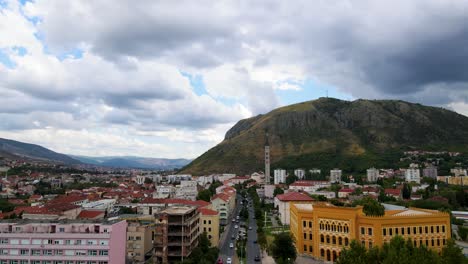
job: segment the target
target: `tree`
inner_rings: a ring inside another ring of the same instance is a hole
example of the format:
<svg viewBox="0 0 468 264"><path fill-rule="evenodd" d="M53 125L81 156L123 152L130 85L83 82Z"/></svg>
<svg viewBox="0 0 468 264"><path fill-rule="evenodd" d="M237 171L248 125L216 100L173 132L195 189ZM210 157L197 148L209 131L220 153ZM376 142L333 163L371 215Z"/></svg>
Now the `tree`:
<svg viewBox="0 0 468 264"><path fill-rule="evenodd" d="M224 185L219 181L215 181L208 187L210 188L208 188L212 195L216 194L216 188L219 188L217 187Z"/></svg>
<svg viewBox="0 0 468 264"><path fill-rule="evenodd" d="M403 186L402 195L403 199L410 199L411 195L411 187L406 183L404 183Z"/></svg>
<svg viewBox="0 0 468 264"><path fill-rule="evenodd" d="M461 240L465 241L467 237L468 233L468 228L466 228L460 225L459 227L458 225L458 233L461 239Z"/></svg>
<svg viewBox="0 0 468 264"><path fill-rule="evenodd" d="M154 181L150 178L146 177L144 181L145 184L152 184L153 182Z"/></svg>
<svg viewBox="0 0 468 264"><path fill-rule="evenodd" d="M366 248L356 241L352 240L349 248L344 248L341 252L339 257L336 263L339 264L365 264L369 263L367 255Z"/></svg>
<svg viewBox="0 0 468 264"><path fill-rule="evenodd" d="M464 256L460 247L457 246L454 240L450 239L449 239L446 246L442 249L441 257L442 259L442 263L446 264L453 263L457 263L464 264L468 263L467 259Z"/></svg>
<svg viewBox="0 0 468 264"><path fill-rule="evenodd" d="M290 233L282 233L275 235L275 236L274 240L271 246L271 250L273 257L277 263L290 263L294 263L295 258L296 260L297 254L296 249L294 245L293 239Z"/></svg>
<svg viewBox="0 0 468 264"><path fill-rule="evenodd" d="M293 183L298 180L298 177L293 174L292 174L286 177L286 183L288 186L292 184Z"/></svg>
<svg viewBox="0 0 468 264"><path fill-rule="evenodd" d="M273 196L275 197L280 194L283 194L284 192L284 190L282 188L276 187L274 190Z"/></svg>
<svg viewBox="0 0 468 264"><path fill-rule="evenodd" d="M196 198L197 200L201 200L205 201L210 202L211 197L211 193L210 190L207 189L199 191Z"/></svg>
<svg viewBox="0 0 468 264"><path fill-rule="evenodd" d="M385 213L385 209L383 205L382 205L377 201L369 197L366 197L361 200L360 204L363 205L363 212L368 216L383 216Z"/></svg>

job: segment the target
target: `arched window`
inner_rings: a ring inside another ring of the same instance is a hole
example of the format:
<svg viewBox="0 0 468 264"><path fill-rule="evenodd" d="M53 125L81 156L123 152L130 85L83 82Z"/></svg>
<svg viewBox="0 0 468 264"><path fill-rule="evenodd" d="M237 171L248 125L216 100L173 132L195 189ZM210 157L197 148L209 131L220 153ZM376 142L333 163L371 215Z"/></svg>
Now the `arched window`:
<svg viewBox="0 0 468 264"><path fill-rule="evenodd" d="M337 257L337 255L336 251L332 251L332 261L336 261Z"/></svg>
<svg viewBox="0 0 468 264"><path fill-rule="evenodd" d="M325 252L324 249L321 249L320 251L321 257L324 257L325 256Z"/></svg>
<svg viewBox="0 0 468 264"><path fill-rule="evenodd" d="M324 235L321 235L320 238L321 243L324 243Z"/></svg>
<svg viewBox="0 0 468 264"><path fill-rule="evenodd" d="M345 246L348 246L349 242L348 238L345 238Z"/></svg>
<svg viewBox="0 0 468 264"><path fill-rule="evenodd" d="M331 254L330 250L326 250L328 251L326 252L327 254L327 258L326 256L327 261L331 261Z"/></svg>
<svg viewBox="0 0 468 264"><path fill-rule="evenodd" d="M336 244L336 238L334 235L332 238L332 244Z"/></svg>
<svg viewBox="0 0 468 264"><path fill-rule="evenodd" d="M342 242L342 237L339 237L338 240L338 245L340 245L341 247L343 240Z"/></svg>
<svg viewBox="0 0 468 264"><path fill-rule="evenodd" d="M326 237L326 243L329 244L330 242L330 237L328 234Z"/></svg>

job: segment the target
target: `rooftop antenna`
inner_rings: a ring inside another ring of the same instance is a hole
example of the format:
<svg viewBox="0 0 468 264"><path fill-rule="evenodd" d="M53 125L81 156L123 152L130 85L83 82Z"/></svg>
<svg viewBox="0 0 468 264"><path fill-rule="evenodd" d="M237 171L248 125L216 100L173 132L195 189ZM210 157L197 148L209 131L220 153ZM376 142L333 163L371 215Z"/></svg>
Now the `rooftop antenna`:
<svg viewBox="0 0 468 264"><path fill-rule="evenodd" d="M328 98L328 88L326 91L326 98Z"/></svg>

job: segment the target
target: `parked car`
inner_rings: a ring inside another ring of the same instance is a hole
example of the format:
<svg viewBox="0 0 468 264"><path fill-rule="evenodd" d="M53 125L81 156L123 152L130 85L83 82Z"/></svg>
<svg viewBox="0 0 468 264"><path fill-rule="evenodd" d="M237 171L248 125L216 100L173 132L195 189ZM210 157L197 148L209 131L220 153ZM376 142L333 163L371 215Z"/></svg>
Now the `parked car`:
<svg viewBox="0 0 468 264"><path fill-rule="evenodd" d="M258 262L259 260L260 262L260 258L257 254L257 256L255 256L254 260Z"/></svg>
<svg viewBox="0 0 468 264"><path fill-rule="evenodd" d="M232 262L231 258L229 257L228 256L226 263L227 264L231 264Z"/></svg>
<svg viewBox="0 0 468 264"><path fill-rule="evenodd" d="M237 229L238 227L238 225L235 225L234 228Z"/></svg>
<svg viewBox="0 0 468 264"><path fill-rule="evenodd" d="M223 260L221 259L223 258L219 258L216 263L217 264L224 264Z"/></svg>
<svg viewBox="0 0 468 264"><path fill-rule="evenodd" d="M253 243L256 244L257 242L257 240L254 240Z"/></svg>
<svg viewBox="0 0 468 264"><path fill-rule="evenodd" d="M230 243L229 246L231 248L235 247L234 246L233 243Z"/></svg>
<svg viewBox="0 0 468 264"><path fill-rule="evenodd" d="M252 227L249 227L249 230L252 230Z"/></svg>

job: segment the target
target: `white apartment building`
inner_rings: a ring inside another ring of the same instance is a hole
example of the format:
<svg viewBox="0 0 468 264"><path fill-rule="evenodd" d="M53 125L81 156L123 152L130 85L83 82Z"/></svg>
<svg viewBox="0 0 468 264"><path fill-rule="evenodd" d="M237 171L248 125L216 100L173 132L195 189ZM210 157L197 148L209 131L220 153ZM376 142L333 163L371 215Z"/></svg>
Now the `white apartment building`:
<svg viewBox="0 0 468 264"><path fill-rule="evenodd" d="M308 171L312 174L321 174L321 170L316 168L314 168Z"/></svg>
<svg viewBox="0 0 468 264"><path fill-rule="evenodd" d="M191 200L196 200L197 192L198 194L197 185L197 181L187 180L186 181L182 181L179 183L181 184L176 187L175 198Z"/></svg>
<svg viewBox="0 0 468 264"><path fill-rule="evenodd" d="M158 185L156 186L156 190L153 194L153 198L169 198L174 196L175 194L175 187L171 185Z"/></svg>
<svg viewBox="0 0 468 264"><path fill-rule="evenodd" d="M467 171L468 170L458 167L457 168L453 168L449 171L455 175L453 176L468 176Z"/></svg>
<svg viewBox="0 0 468 264"><path fill-rule="evenodd" d="M177 183L182 181L191 180L192 180L192 175L188 174L178 174L176 175L169 175L166 177L168 182L171 183Z"/></svg>
<svg viewBox="0 0 468 264"><path fill-rule="evenodd" d="M222 174L214 175L214 179L218 181L223 182L231 179L237 176L235 175L237 174L232 174L224 173L226 174Z"/></svg>
<svg viewBox="0 0 468 264"><path fill-rule="evenodd" d="M331 183L337 182L340 183L341 181L342 174L342 170L338 169L334 168L336 169L330 170L330 179L329 179Z"/></svg>
<svg viewBox="0 0 468 264"><path fill-rule="evenodd" d="M405 181L408 182L415 182L419 184L420 182L420 172L419 168L413 168L415 167L406 169L405 174Z"/></svg>
<svg viewBox="0 0 468 264"><path fill-rule="evenodd" d="M367 181L370 182L376 182L379 176L379 170L375 168L369 168L371 169L367 169Z"/></svg>
<svg viewBox="0 0 468 264"><path fill-rule="evenodd" d="M301 180L304 179L305 175L305 170L303 169L296 169L295 171L294 169L294 174L297 178Z"/></svg>
<svg viewBox="0 0 468 264"><path fill-rule="evenodd" d="M275 169L274 172L274 182L275 186L276 184L285 183L287 175L286 170L280 169Z"/></svg>

